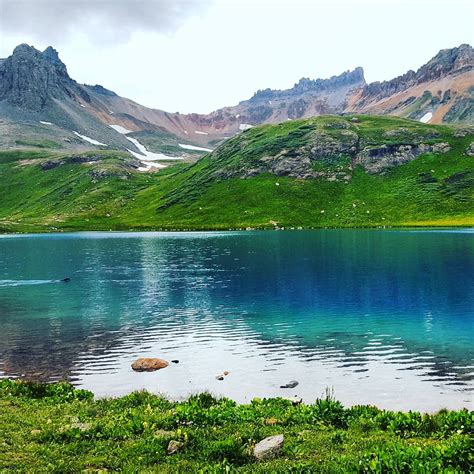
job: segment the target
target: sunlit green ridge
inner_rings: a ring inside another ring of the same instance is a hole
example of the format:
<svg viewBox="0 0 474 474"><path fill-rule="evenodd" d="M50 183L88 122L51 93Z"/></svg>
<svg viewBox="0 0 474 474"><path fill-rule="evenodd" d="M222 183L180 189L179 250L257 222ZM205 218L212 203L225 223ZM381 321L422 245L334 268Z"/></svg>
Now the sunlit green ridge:
<svg viewBox="0 0 474 474"><path fill-rule="evenodd" d="M194 164L180 163L154 173L137 172L135 160L121 152L91 152L81 155L68 155L54 149L14 150L0 153L0 230L7 232L70 230L177 229L294 228L404 226L469 226L474 224L474 159L472 155L473 129L450 126L428 125L404 119L366 116L348 117L327 116L252 128L229 140Z"/></svg>

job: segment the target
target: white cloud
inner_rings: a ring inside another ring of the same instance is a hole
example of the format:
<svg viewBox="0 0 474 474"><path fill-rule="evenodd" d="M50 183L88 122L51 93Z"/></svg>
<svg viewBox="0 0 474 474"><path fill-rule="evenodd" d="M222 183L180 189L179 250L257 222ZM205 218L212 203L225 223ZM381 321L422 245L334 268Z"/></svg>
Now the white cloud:
<svg viewBox="0 0 474 474"><path fill-rule="evenodd" d="M324 78L361 65L368 81L389 79L421 66L442 49L474 42L472 27L473 2L466 0L218 0L210 3L191 2L189 12L183 0L161 0L163 16L159 18L149 9L140 14L132 11L144 4L156 4L156 0L138 0L94 1L90 12L75 10L76 23L67 20L62 26L62 14L49 11L50 19L38 18L47 25L34 26L36 13L54 0L30 0L33 9L23 18L13 18L8 30L1 29L0 57L10 54L16 44L27 42L42 50L51 43L57 49L71 76L80 82L102 85L142 104L172 112L206 112L247 99L259 88L289 88L302 77ZM104 22L105 5L122 5L118 12L110 14L113 34L105 33L106 37L117 37L117 42L99 43L90 29ZM58 30L58 40L52 42L46 29ZM25 4L25 0L0 0L2 8L7 2ZM151 12L148 18L142 18L146 12ZM426 36L427 27L433 34ZM86 24L93 18L92 27ZM62 0L60 5L69 3Z"/></svg>
<svg viewBox="0 0 474 474"><path fill-rule="evenodd" d="M25 31L30 35L44 41L60 41L79 32L86 34L88 38L99 43L104 41L125 42L135 31L145 31L165 33L173 33L186 19L209 5L209 0L49 0L0 0L0 27L3 32L10 33Z"/></svg>

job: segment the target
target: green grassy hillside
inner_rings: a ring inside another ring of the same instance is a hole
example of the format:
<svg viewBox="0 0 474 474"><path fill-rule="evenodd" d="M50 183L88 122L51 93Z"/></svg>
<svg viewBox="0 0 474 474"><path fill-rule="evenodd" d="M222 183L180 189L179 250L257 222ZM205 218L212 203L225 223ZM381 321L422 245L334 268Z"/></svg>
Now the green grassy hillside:
<svg viewBox="0 0 474 474"><path fill-rule="evenodd" d="M474 131L449 126L427 125L408 120L382 117L334 117L328 116L253 128L227 141L215 151L193 164L177 164L155 173L138 173L136 160L120 152L93 152L72 156L53 150L11 151L0 153L0 230L11 232L68 230L177 229L296 228L362 226L474 226L474 157L467 152L474 139Z"/></svg>

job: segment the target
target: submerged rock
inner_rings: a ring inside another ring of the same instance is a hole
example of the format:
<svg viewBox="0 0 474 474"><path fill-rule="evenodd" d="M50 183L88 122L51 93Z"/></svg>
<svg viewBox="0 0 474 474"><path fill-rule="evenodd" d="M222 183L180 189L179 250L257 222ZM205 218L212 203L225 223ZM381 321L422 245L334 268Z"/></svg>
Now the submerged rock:
<svg viewBox="0 0 474 474"><path fill-rule="evenodd" d="M170 364L167 361L159 358L139 358L131 365L132 369L139 372L148 371L154 371L165 368Z"/></svg>
<svg viewBox="0 0 474 474"><path fill-rule="evenodd" d="M288 383L284 385L281 385L280 388L294 388L300 383L297 381L293 380Z"/></svg>
<svg viewBox="0 0 474 474"><path fill-rule="evenodd" d="M265 460L273 458L279 455L281 451L283 446L284 438L283 434L279 434L265 438L255 445L253 452L255 458L259 460Z"/></svg>

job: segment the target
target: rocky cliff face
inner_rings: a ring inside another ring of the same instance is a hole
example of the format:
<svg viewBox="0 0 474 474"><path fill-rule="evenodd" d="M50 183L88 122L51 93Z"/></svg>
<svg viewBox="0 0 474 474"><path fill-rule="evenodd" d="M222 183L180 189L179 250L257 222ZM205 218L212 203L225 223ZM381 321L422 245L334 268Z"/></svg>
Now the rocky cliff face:
<svg viewBox="0 0 474 474"><path fill-rule="evenodd" d="M416 71L409 71L405 74L389 81L371 83L367 85L353 97L346 109L347 112L357 112L379 114L391 114L431 123L474 123L474 50L470 45L464 44L456 48L442 50L427 63Z"/></svg>
<svg viewBox="0 0 474 474"><path fill-rule="evenodd" d="M419 84L437 80L443 77L460 74L474 70L474 50L470 45L464 44L456 48L442 50L426 64L419 68L416 72L411 70L404 74L389 81L371 83L365 86L362 93L361 104L365 101L372 99L375 97L380 98L389 96Z"/></svg>
<svg viewBox="0 0 474 474"><path fill-rule="evenodd" d="M26 44L21 44L15 48L12 55L0 62L0 121L2 125L0 132L0 148L21 146L50 145L56 148L64 148L77 150L100 146L136 150L135 146L96 117L94 113L93 93L113 93L97 86L91 88L91 94L86 88L70 78L66 66L60 59L56 50L49 46L42 52Z"/></svg>
<svg viewBox="0 0 474 474"><path fill-rule="evenodd" d="M393 119L386 121L374 118L367 119L334 117L321 117L308 120L299 125L275 128L273 132L277 134L282 130L289 130L274 138L270 132L264 148L260 143L266 135L264 131L251 130L219 147L211 156L211 168L215 179L247 178L264 173L301 179L320 178L330 181L350 181L353 170L359 166L370 174L382 174L397 166L415 159L425 153L444 154L451 150L450 144L442 140L451 133L443 130L443 135L432 129L426 129L424 125L415 123L408 128L406 122L399 119ZM367 136L364 129L368 126L374 127L376 134ZM465 133L472 134L472 130Z"/></svg>
<svg viewBox="0 0 474 474"><path fill-rule="evenodd" d="M63 99L78 96L87 102L91 102L88 94L69 77L66 66L59 58L57 51L50 47L41 52L30 46L23 44L16 47L12 55L0 63L0 101L6 101L11 105L32 111L40 111L52 105L53 99Z"/></svg>
<svg viewBox="0 0 474 474"><path fill-rule="evenodd" d="M256 92L249 102L255 102L296 97L304 95L313 95L336 90L340 88L357 88L365 85L364 71L360 66L352 71L347 71L337 76L333 76L328 79L318 79L314 80L307 78L301 78L291 89L283 90L274 90L270 89L260 90Z"/></svg>

